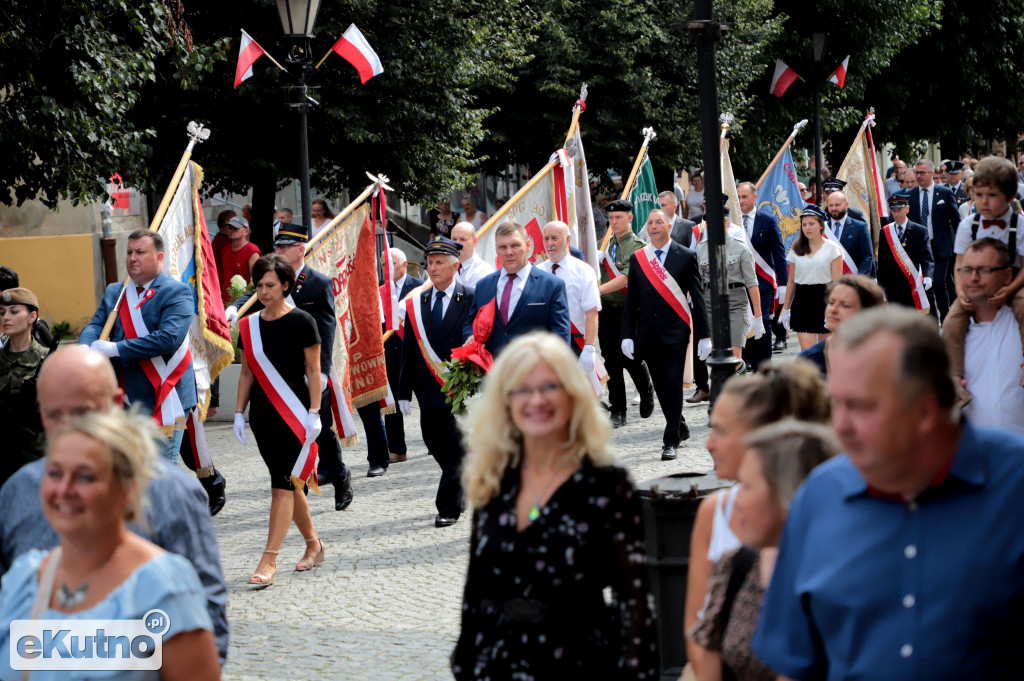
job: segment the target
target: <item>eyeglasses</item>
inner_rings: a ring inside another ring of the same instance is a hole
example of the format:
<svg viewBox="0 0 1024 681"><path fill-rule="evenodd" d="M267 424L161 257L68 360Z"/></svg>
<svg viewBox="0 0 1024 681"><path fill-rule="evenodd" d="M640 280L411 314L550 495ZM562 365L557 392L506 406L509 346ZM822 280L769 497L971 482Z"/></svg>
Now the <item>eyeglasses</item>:
<svg viewBox="0 0 1024 681"><path fill-rule="evenodd" d="M960 275L966 278L971 276L976 273L983 277L988 276L996 272L1007 269L1010 266L990 267L979 267L963 266L957 269L957 270Z"/></svg>
<svg viewBox="0 0 1024 681"><path fill-rule="evenodd" d="M546 399L554 396L554 394L563 389L563 385L559 382L548 382L536 387L526 386L521 386L511 389L508 394L511 399L528 399L536 393L540 393L541 397Z"/></svg>
<svg viewBox="0 0 1024 681"><path fill-rule="evenodd" d="M916 170L914 171L915 175L924 175L933 173L936 171L926 170Z"/></svg>

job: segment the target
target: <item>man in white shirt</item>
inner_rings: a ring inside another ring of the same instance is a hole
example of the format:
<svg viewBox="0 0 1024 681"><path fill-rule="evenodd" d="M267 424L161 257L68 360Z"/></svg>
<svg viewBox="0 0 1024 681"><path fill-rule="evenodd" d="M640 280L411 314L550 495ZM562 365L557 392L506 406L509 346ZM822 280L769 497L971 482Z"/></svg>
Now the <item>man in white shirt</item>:
<svg viewBox="0 0 1024 681"><path fill-rule="evenodd" d="M966 340L964 362L965 376L964 385L974 397L963 411L974 423L1010 429L1024 434L1024 391L1020 383L1024 361L1019 327L1010 307L1005 304L997 306L989 302L998 289L1009 284L1013 276L1010 254L1005 244L995 238L982 238L972 243L964 254L960 271L963 292L974 308Z"/></svg>
<svg viewBox="0 0 1024 681"><path fill-rule="evenodd" d="M464 285L474 287L484 277L495 272L495 268L475 255L475 248L478 240L474 226L467 222L459 222L452 229L450 238L463 246L459 257L460 263L456 275L457 280Z"/></svg>
<svg viewBox="0 0 1024 681"><path fill-rule="evenodd" d="M543 229L544 246L548 259L536 267L560 278L565 283L570 322L571 347L580 358L580 367L588 374L595 368L595 345L597 340L598 318L601 307L599 286L595 271L583 261L570 256L570 228L565 222L551 221Z"/></svg>

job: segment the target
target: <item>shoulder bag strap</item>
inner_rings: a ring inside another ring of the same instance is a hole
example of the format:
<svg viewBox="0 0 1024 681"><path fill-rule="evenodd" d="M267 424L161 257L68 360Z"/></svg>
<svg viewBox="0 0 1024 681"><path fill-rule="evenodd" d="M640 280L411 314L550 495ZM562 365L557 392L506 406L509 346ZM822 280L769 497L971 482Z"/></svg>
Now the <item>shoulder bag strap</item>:
<svg viewBox="0 0 1024 681"><path fill-rule="evenodd" d="M726 627L730 619L736 596L748 574L755 563L759 552L747 546L742 546L735 554L733 558L732 567L720 616L721 616L723 641ZM722 681L736 681L736 674L722 661Z"/></svg>
<svg viewBox="0 0 1024 681"><path fill-rule="evenodd" d="M62 550L59 545L50 552L46 567L39 577L37 592L28 619L37 620L48 607L51 599L57 568L60 562ZM31 670L23 670L21 674L22 681L29 681L31 674Z"/></svg>

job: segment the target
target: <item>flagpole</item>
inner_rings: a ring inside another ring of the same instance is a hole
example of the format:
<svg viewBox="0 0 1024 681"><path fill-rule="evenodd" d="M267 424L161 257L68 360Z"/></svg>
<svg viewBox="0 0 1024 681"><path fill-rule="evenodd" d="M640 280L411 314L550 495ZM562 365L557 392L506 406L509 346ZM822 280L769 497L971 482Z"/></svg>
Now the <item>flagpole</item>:
<svg viewBox="0 0 1024 681"><path fill-rule="evenodd" d="M808 120L804 119L795 125L792 132L764 172L755 185L755 190L758 190L764 181L780 159L787 148L791 145L799 131L808 124Z"/></svg>
<svg viewBox="0 0 1024 681"><path fill-rule="evenodd" d="M149 231L158 231L165 214L191 159L192 152L196 144L205 141L211 132L200 124L190 121L187 126L187 134L189 138L189 142L150 224ZM119 294L110 312L99 337L100 340L105 340L109 337L116 320L120 304L130 277L128 277L122 284Z"/></svg>
<svg viewBox="0 0 1024 681"><path fill-rule="evenodd" d="M330 55L334 50L333 49L333 45L332 47L323 57L316 65L315 68L317 71L319 68Z"/></svg>
<svg viewBox="0 0 1024 681"><path fill-rule="evenodd" d="M579 98L573 107L573 115L568 133L563 144L563 148L567 145L576 132L580 115L586 108L585 104L588 94L587 82L582 84Z"/></svg>
<svg viewBox="0 0 1024 681"><path fill-rule="evenodd" d="M623 192L621 196L621 200L627 200L631 189L641 166L651 140L657 137L653 127L643 128L644 139L639 152L633 166L628 180L623 186ZM606 251L608 246L612 232L610 225L606 230L601 242L600 251Z"/></svg>
<svg viewBox="0 0 1024 681"><path fill-rule="evenodd" d="M500 208L477 230L476 237L479 238L501 220L514 205L516 201L516 197L529 191L547 175L558 163L557 158L550 161L532 178L519 191Z"/></svg>
<svg viewBox="0 0 1024 681"><path fill-rule="evenodd" d="M263 54L267 56L270 61L278 67L281 71L286 71L288 70L284 67L267 52L264 50Z"/></svg>

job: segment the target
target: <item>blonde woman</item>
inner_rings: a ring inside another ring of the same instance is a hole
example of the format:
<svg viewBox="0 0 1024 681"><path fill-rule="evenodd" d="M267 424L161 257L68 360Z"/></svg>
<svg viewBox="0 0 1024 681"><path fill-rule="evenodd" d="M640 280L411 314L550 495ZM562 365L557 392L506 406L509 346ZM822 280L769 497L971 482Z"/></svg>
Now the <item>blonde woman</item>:
<svg viewBox="0 0 1024 681"><path fill-rule="evenodd" d="M220 679L220 666L203 588L189 560L165 550L129 531L125 521L142 519L142 500L154 466L155 451L152 419L117 411L93 412L78 418L50 443L40 490L44 515L58 536L60 545L50 551L32 550L18 558L4 577L0 597L0 650L16 650L9 638L13 620L140 620L154 608L166 613L169 627L162 635L163 668L150 671L136 670L103 677L135 681L163 679ZM11 666L11 656L0 654L0 679L23 678ZM67 679L68 671L34 670L32 681Z"/></svg>
<svg viewBox="0 0 1024 681"><path fill-rule="evenodd" d="M471 409L467 425L469 451L462 481L474 510L470 554L462 613L462 632L451 661L456 680L532 678L653 679L659 674L655 624L647 587L640 502L624 470L615 466L607 444L610 428L572 351L562 338L544 331L521 336L506 347L484 382L483 391Z"/></svg>

